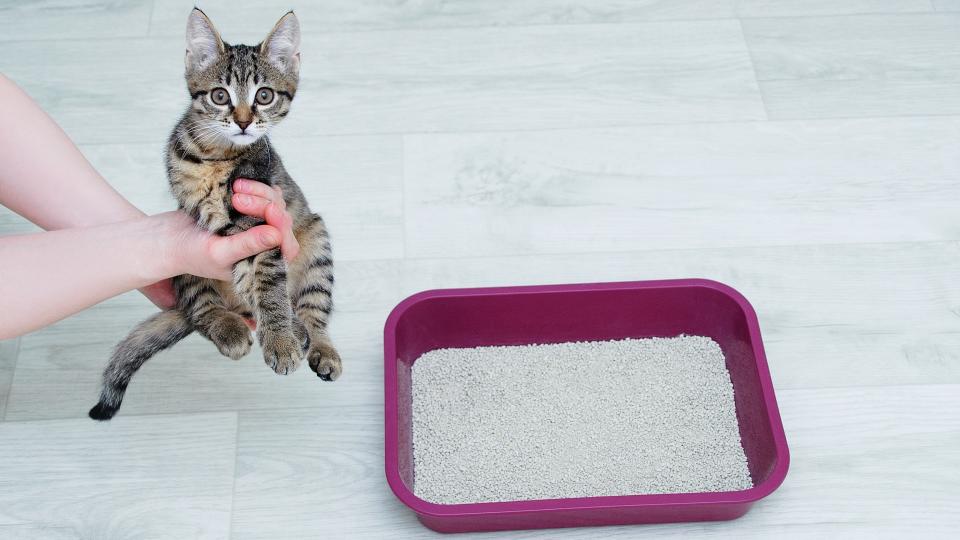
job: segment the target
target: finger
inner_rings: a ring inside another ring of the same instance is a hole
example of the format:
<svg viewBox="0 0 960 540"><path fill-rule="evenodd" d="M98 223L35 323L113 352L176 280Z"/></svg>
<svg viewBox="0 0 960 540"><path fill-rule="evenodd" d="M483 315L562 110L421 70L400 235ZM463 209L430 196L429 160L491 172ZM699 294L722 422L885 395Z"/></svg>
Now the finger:
<svg viewBox="0 0 960 540"><path fill-rule="evenodd" d="M299 251L299 244L292 230L292 219L283 208L260 197L243 194L234 194L233 199L234 207L244 214L265 219L269 225L274 226L282 232L281 249L284 258L289 261L294 259Z"/></svg>
<svg viewBox="0 0 960 540"><path fill-rule="evenodd" d="M293 260L299 252L300 247L292 228L292 219L286 211L274 204L269 204L266 209L264 217L268 224L273 226L279 229L283 236L281 240L281 251L284 257L288 261Z"/></svg>
<svg viewBox="0 0 960 540"><path fill-rule="evenodd" d="M272 190L274 191L276 196L275 201L279 203L282 208L286 209L286 201L283 196L282 189L276 186L272 186Z"/></svg>
<svg viewBox="0 0 960 540"><path fill-rule="evenodd" d="M282 193L279 188L275 188L261 182L240 178L235 181L234 186L234 192L255 196L270 200L271 202L282 203L283 201Z"/></svg>
<svg viewBox="0 0 960 540"><path fill-rule="evenodd" d="M235 235L224 237L212 237L212 243L211 250L214 260L223 266L230 265L242 259L276 247L281 243L282 235L278 228L268 225L260 225Z"/></svg>
<svg viewBox="0 0 960 540"><path fill-rule="evenodd" d="M232 206L238 211L246 215L259 218L265 218L265 214L267 206L272 204L270 200L255 195L241 194L235 193L231 199Z"/></svg>

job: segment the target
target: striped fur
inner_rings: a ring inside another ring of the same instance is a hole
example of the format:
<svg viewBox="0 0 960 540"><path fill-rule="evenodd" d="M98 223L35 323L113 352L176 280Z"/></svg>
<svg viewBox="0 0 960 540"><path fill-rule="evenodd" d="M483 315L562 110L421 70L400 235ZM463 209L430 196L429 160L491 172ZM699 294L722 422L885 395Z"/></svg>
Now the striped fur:
<svg viewBox="0 0 960 540"><path fill-rule="evenodd" d="M234 179L243 177L281 188L301 250L296 259L287 263L276 248L235 263L233 283L186 275L174 278L177 308L154 316L139 324L117 347L105 371L100 401L90 412L91 419L107 420L116 413L132 375L154 354L173 345L194 330L213 342L222 354L236 360L248 354L253 342L244 318L253 318L257 323L257 335L267 365L280 375L295 371L304 357L320 379L335 380L341 373L341 360L325 329L332 309L333 265L329 238L322 218L311 211L299 187L292 181L265 133L287 115L297 89L299 62L299 26L292 12L282 17L263 43L253 46L225 44L201 10L195 8L188 21L186 75L191 104L168 139L166 163L170 188L181 209L194 217L200 227L219 234L231 236L263 222L240 214L230 207ZM256 97L264 88L270 89L259 97L271 96L269 103ZM225 94L229 94L229 103L217 103Z"/></svg>
<svg viewBox="0 0 960 540"><path fill-rule="evenodd" d="M157 314L138 324L130 334L115 348L109 364L104 373L104 383L99 403L89 411L90 417L96 420L107 420L113 417L120 406L126 389L133 375L150 357L180 341L191 332L192 328L183 314L177 310L169 310Z"/></svg>

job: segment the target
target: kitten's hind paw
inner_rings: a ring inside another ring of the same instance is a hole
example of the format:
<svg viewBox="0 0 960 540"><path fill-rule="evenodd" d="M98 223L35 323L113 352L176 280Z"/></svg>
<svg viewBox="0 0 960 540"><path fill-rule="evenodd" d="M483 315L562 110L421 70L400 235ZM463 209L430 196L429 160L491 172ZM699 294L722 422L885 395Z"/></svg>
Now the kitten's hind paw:
<svg viewBox="0 0 960 540"><path fill-rule="evenodd" d="M321 341L311 345L308 354L308 360L310 367L317 375L321 379L327 381L334 381L342 374L342 361L337 351L330 342L323 342Z"/></svg>
<svg viewBox="0 0 960 540"><path fill-rule="evenodd" d="M252 344L252 339L250 330L242 317L234 313L228 313L212 322L208 331L208 337L217 347L220 353L234 360L240 359L250 351Z"/></svg>
<svg viewBox="0 0 960 540"><path fill-rule="evenodd" d="M261 346L263 350L265 363L278 374L286 375L295 371L299 366L302 356L302 349L300 341L292 333L264 333L261 338Z"/></svg>
<svg viewBox="0 0 960 540"><path fill-rule="evenodd" d="M119 406L108 405L101 401L91 409L88 414L91 419L101 421L110 420L115 415L119 408Z"/></svg>
<svg viewBox="0 0 960 540"><path fill-rule="evenodd" d="M293 331L295 336L301 343L301 357L305 356L310 348L311 340L304 324L299 318L294 317L293 322Z"/></svg>

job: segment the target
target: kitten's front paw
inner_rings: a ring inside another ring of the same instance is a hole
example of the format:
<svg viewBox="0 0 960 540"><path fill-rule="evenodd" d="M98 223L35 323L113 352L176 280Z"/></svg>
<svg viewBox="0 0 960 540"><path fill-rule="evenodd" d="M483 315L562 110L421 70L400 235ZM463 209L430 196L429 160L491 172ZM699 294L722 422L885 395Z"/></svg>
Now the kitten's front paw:
<svg viewBox="0 0 960 540"><path fill-rule="evenodd" d="M261 346L263 350L265 363L278 374L286 375L295 371L298 367L301 360L302 352L301 342L290 332L276 333L264 332L261 337Z"/></svg>
<svg viewBox="0 0 960 540"><path fill-rule="evenodd" d="M211 322L208 332L209 338L217 347L221 354L237 361L248 353L252 345L252 339L250 330L240 315L230 313Z"/></svg>
<svg viewBox="0 0 960 540"><path fill-rule="evenodd" d="M220 209L201 208L198 213L198 224L204 229L213 232L217 232L225 228L230 224L230 220L228 214Z"/></svg>
<svg viewBox="0 0 960 540"><path fill-rule="evenodd" d="M325 342L321 341L316 343L312 343L308 352L308 360L310 367L317 375L321 379L327 381L334 381L342 374L342 361L337 351L329 341Z"/></svg>

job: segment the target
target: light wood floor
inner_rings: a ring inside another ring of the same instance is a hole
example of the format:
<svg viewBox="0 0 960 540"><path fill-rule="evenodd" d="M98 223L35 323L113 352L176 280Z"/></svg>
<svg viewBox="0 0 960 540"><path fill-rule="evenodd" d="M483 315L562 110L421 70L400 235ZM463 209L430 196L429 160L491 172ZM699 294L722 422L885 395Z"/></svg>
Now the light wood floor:
<svg viewBox="0 0 960 540"><path fill-rule="evenodd" d="M303 79L294 111L273 137L291 172L329 222L339 265L333 335L345 358L345 375L333 385L319 381L306 369L284 379L266 369L258 352L232 363L196 336L153 360L138 374L119 417L105 425L86 419L110 347L153 308L135 292L114 299L0 348L0 538L435 538L390 493L383 478L381 328L388 310L406 295L426 288L690 277L716 278L741 290L758 309L793 460L784 486L734 522L491 534L477 538L935 538L955 535L960 523L960 20L957 0L572 0L378 1L333 0L296 4L303 27ZM187 100L182 78L183 28L192 0L2 2L0 9L0 69L27 89L63 125L93 163L124 194L148 213L171 209L160 159L164 139ZM200 2L228 41L259 41L290 1L239 2ZM18 217L0 209L0 234L35 230Z"/></svg>

